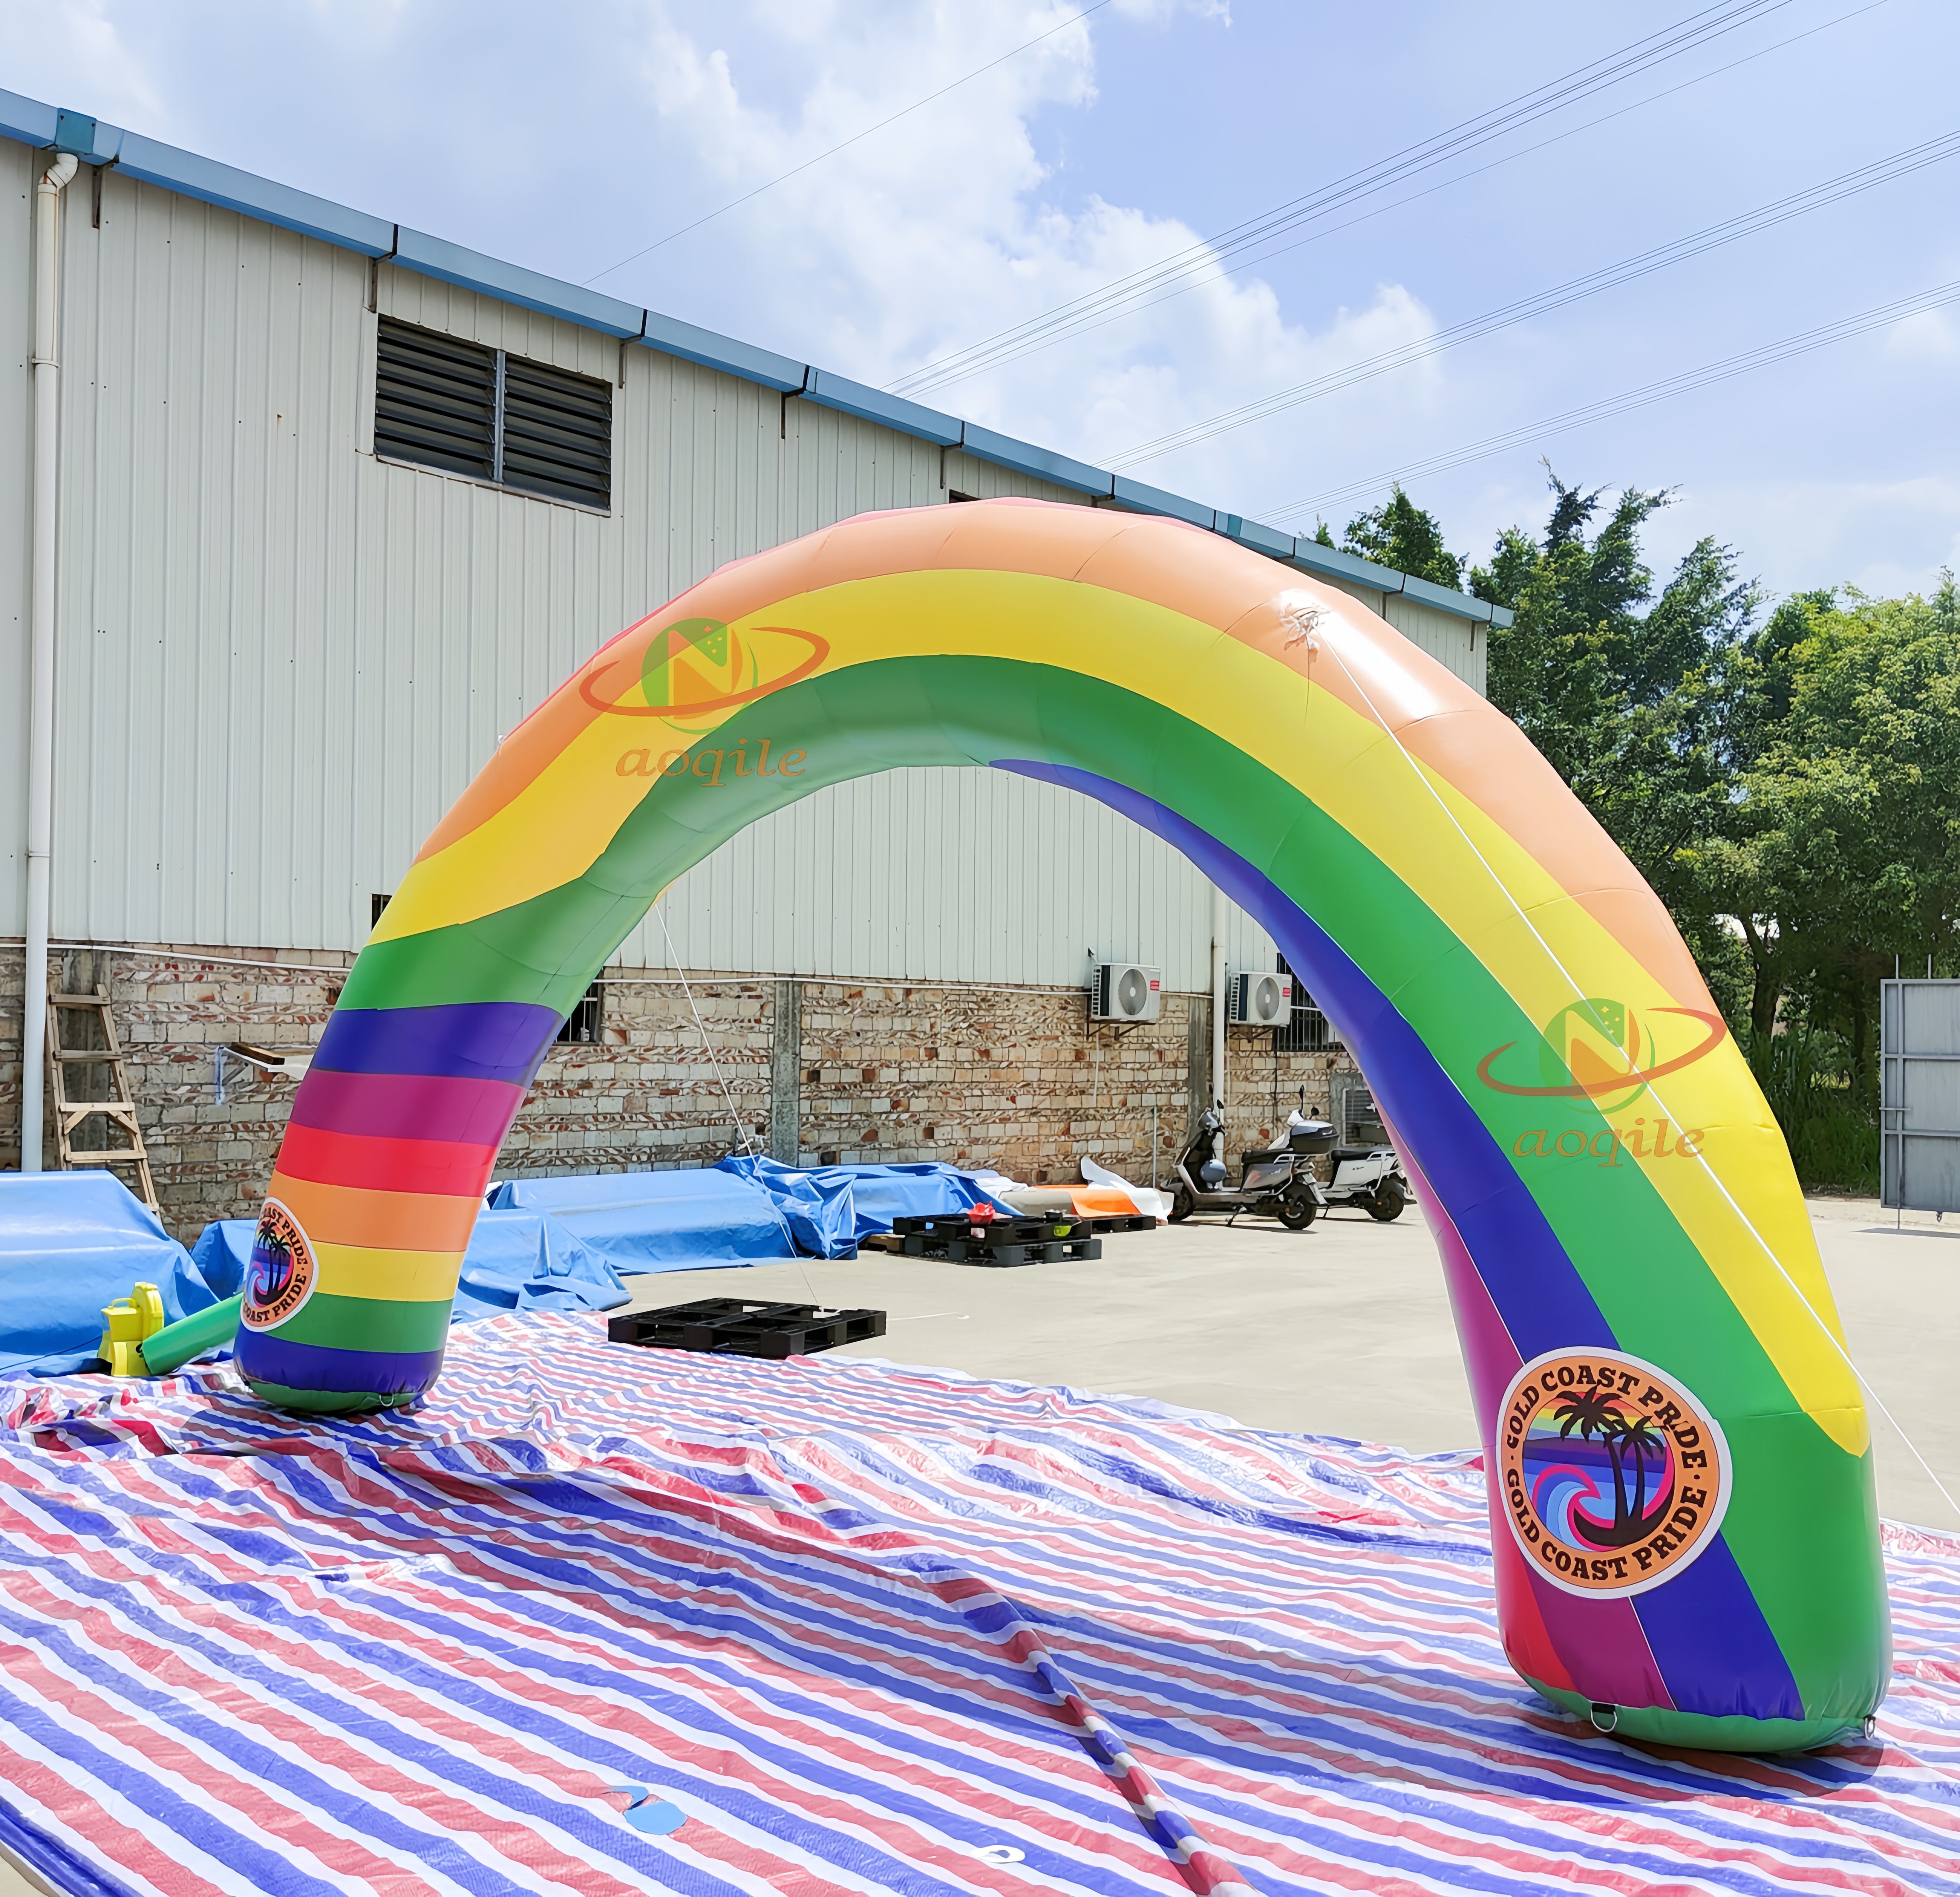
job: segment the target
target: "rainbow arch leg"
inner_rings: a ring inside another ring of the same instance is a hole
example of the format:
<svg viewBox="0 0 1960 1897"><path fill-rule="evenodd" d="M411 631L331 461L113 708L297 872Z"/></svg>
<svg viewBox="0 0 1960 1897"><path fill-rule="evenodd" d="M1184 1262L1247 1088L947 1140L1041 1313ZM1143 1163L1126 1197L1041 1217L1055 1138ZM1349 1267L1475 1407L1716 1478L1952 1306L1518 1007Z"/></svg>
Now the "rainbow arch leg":
<svg viewBox="0 0 1960 1897"><path fill-rule="evenodd" d="M1783 1141L1663 907L1510 721L1354 600L1179 523L1036 502L1001 501L863 517L723 569L604 647L508 740L430 839L358 959L298 1097L261 1221L238 1348L240 1368L269 1402L326 1412L408 1402L438 1377L460 1263L501 1142L562 1020L661 889L748 823L822 785L898 766L986 765L1067 785L1124 811L1183 851L1268 928L1373 1081L1442 1250L1488 1463L1497 1598L1507 1655L1539 1692L1628 1737L1735 1750L1811 1746L1862 1724L1882 1695L1890 1652L1867 1420Z"/></svg>

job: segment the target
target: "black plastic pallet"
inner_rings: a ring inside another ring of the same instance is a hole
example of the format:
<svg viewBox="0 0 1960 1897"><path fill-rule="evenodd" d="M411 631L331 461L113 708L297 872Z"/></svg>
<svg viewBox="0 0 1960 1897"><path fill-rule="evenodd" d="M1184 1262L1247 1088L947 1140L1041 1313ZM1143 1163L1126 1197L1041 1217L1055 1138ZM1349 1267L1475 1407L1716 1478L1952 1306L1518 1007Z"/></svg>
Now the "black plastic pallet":
<svg viewBox="0 0 1960 1897"><path fill-rule="evenodd" d="M1002 1217L977 1221L964 1216L906 1216L893 1221L894 1234L904 1255L937 1261L1004 1267L1099 1259L1102 1248L1094 1229L1098 1221L1058 1214Z"/></svg>
<svg viewBox="0 0 1960 1897"><path fill-rule="evenodd" d="M978 1240L988 1235L994 1244L1045 1243L1155 1229L1157 1220L1148 1215L1083 1215L1059 1213L997 1216L990 1221L975 1220L968 1214L907 1215L893 1220L892 1233L902 1240L918 1237L940 1241L955 1237Z"/></svg>
<svg viewBox="0 0 1960 1897"><path fill-rule="evenodd" d="M1102 1257L1102 1240L1094 1237L1019 1243L991 1243L951 1237L939 1240L908 1238L905 1243L905 1254L937 1262L947 1262L992 1267L1009 1267L1066 1262L1087 1262Z"/></svg>
<svg viewBox="0 0 1960 1897"><path fill-rule="evenodd" d="M608 1337L611 1342L775 1360L801 1355L886 1335L887 1313L880 1310L838 1310L803 1303L765 1303L723 1297L630 1313L609 1319Z"/></svg>

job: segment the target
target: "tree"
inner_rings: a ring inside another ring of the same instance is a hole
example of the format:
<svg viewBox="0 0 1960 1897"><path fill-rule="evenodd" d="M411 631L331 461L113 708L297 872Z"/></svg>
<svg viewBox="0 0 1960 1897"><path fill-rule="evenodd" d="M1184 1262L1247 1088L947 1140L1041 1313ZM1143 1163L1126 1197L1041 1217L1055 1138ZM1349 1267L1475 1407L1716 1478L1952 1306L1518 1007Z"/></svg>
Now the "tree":
<svg viewBox="0 0 1960 1897"><path fill-rule="evenodd" d="M1390 500L1379 508L1361 513L1349 522L1344 535L1344 550L1382 565L1452 590L1460 587L1462 559L1446 551L1440 526L1433 516L1411 501L1398 483L1394 486Z"/></svg>

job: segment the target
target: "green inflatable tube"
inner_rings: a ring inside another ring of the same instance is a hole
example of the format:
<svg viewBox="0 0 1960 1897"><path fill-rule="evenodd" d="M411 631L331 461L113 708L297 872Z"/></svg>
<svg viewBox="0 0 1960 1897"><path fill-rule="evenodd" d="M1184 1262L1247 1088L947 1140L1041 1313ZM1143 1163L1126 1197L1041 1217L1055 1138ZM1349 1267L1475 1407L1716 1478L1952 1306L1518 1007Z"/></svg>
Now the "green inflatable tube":
<svg viewBox="0 0 1960 1897"><path fill-rule="evenodd" d="M212 1349L230 1344L237 1329L242 1300L242 1294L168 1326L144 1341L141 1347L144 1362L151 1376L165 1376Z"/></svg>

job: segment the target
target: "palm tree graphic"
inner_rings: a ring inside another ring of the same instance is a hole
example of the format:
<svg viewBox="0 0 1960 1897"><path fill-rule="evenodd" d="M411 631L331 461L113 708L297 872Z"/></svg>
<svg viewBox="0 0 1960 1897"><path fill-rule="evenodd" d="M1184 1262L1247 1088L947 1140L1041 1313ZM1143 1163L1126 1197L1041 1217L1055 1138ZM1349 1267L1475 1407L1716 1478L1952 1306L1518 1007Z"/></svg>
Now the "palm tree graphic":
<svg viewBox="0 0 1960 1897"><path fill-rule="evenodd" d="M1610 1527L1582 1517L1588 1540L1601 1547L1625 1547L1644 1536L1651 1524L1648 1505L1650 1463L1657 1469L1666 1466L1667 1441L1644 1415L1627 1415L1615 1398L1599 1386L1587 1386L1562 1399L1554 1411L1561 1438L1577 1435L1582 1442L1598 1439L1605 1448L1612 1469L1615 1491L1614 1520ZM1672 1482L1653 1513L1663 1513L1673 1494Z"/></svg>
<svg viewBox="0 0 1960 1897"><path fill-rule="evenodd" d="M1622 1419L1619 1429L1619 1447L1622 1457L1631 1456L1636 1471L1637 1488L1630 1512L1634 1522L1644 1526L1647 1518L1647 1466L1650 1457L1657 1466L1665 1465L1667 1447L1665 1437L1656 1432L1651 1421L1644 1415L1637 1415L1629 1420ZM1660 1507L1663 1509L1672 1497L1672 1482Z"/></svg>

